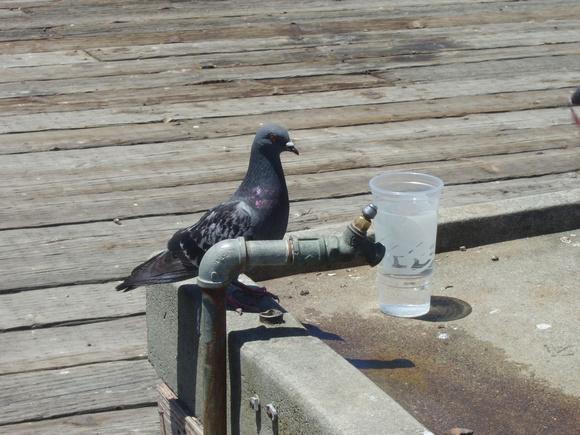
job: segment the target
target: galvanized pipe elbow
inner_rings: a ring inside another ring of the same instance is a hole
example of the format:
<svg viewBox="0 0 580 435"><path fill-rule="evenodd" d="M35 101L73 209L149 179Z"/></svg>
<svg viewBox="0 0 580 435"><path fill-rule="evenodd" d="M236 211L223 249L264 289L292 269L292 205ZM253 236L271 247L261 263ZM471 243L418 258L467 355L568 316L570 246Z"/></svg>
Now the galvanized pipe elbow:
<svg viewBox="0 0 580 435"><path fill-rule="evenodd" d="M197 282L202 288L211 289L226 287L238 276L239 272L245 269L247 256L246 251L246 243L243 237L220 241L209 249L205 254L199 266Z"/></svg>

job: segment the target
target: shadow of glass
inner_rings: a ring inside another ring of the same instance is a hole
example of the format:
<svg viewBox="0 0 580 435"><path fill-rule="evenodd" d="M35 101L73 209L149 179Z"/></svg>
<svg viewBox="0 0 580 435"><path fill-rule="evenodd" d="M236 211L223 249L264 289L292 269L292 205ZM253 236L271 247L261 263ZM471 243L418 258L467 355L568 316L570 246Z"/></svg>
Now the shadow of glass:
<svg viewBox="0 0 580 435"><path fill-rule="evenodd" d="M414 318L417 320L432 322L441 322L458 320L467 317L472 311L472 307L465 301L456 298L443 296L431 296L431 306L429 312L421 316Z"/></svg>

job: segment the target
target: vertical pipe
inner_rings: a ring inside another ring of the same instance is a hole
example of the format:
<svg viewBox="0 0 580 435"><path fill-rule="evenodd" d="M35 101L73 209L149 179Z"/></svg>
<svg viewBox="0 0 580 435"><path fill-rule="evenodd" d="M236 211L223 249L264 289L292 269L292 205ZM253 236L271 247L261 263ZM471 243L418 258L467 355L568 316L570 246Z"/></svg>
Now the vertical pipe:
<svg viewBox="0 0 580 435"><path fill-rule="evenodd" d="M227 285L222 288L206 289L202 287L202 307L204 358L204 398L203 429L205 435L227 435L226 379L226 297Z"/></svg>

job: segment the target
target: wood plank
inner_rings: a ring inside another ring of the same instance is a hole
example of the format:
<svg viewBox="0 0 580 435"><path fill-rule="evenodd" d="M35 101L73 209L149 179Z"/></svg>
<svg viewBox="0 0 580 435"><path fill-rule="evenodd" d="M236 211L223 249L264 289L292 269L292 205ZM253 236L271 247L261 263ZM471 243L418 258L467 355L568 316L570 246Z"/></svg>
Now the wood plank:
<svg viewBox="0 0 580 435"><path fill-rule="evenodd" d="M165 59L117 62L105 65L97 64L92 69L82 64L82 71L95 71L87 76L78 73L74 66L67 66L65 71L72 71L72 77L67 77L70 73L59 72L56 68L26 68L23 72L32 71L36 74L24 82L19 68L7 69L5 82L0 84L0 98L36 97L57 94L104 91L115 89L141 89L153 87L183 86L216 81L259 80L297 76L309 76L362 73L369 70L381 72L402 69L401 75L412 66L431 66L433 70L426 68L420 71L440 79L451 80L461 76L456 72L451 75L441 75L440 70L446 71L458 62L462 63L461 69L471 69L470 77L489 77L488 68L498 68L496 60L508 58L501 65L501 70L509 70L513 75L514 64L518 65L516 77L524 70L528 76L536 71L546 73L551 70L559 72L557 66L563 67L573 62L578 50L578 43L563 44L557 48L517 47L484 51L457 51L441 53L431 56L424 55L390 56L384 53L381 57L357 58L350 56L339 59L333 59L317 50L310 50L311 61L303 54L296 59L291 57L284 63L238 65L234 68L228 66L205 69L202 64L191 62L186 56L168 69ZM550 56L550 52L554 55L560 55L556 66L544 60L526 59L545 55ZM469 66L470 58L478 64L485 63L479 70ZM149 72L146 63L159 65ZM10 80L20 81L20 85L16 89ZM230 60L239 64L239 60Z"/></svg>
<svg viewBox="0 0 580 435"><path fill-rule="evenodd" d="M0 400L3 404L3 411L0 415L0 427L11 424L72 416L79 413L91 413L121 409L156 405L156 386L159 380L153 368L148 361L121 361L87 365L62 369L54 369L1 376L3 387L0 391Z"/></svg>
<svg viewBox="0 0 580 435"><path fill-rule="evenodd" d="M356 15L383 10L394 12L403 9L402 13L428 6L430 11L437 11L432 5L423 1L410 0L390 2L391 6L387 7L379 0L369 0L365 2L350 2L337 6L331 3L315 1L287 2L273 1L263 5L255 2L244 3L234 2L220 2L220 7L209 7L203 2L182 3L172 2L153 2L141 3L123 2L123 7L119 10L110 10L113 8L103 8L104 2L92 2L82 1L82 13L54 1L17 0L2 3L13 9L6 11L6 18L23 15L24 11L12 12L16 7L27 5L26 14L29 19L25 21L21 20L7 21L5 28L29 28L35 25L51 26L68 25L73 18L75 23L87 26L105 22L113 24L126 22L146 20L159 26L164 21L176 21L180 19L221 18L224 14L224 9L228 10L235 6L236 14L227 20L243 19L246 21L254 16L260 17L291 13L295 16L318 16L322 13L332 16L356 13ZM441 0L438 4L447 6L443 11L463 2L456 0ZM506 1L483 0L477 3L495 3L504 4ZM419 13L425 13L421 8Z"/></svg>
<svg viewBox="0 0 580 435"><path fill-rule="evenodd" d="M503 78L498 80L480 77L476 67L471 67L464 72L471 78L447 82L433 80L430 74L442 74L449 71L446 66L427 68L419 68L415 70L431 70L418 73L409 71L409 77L398 77L398 73L392 71L387 75L387 79L402 80L402 86L393 86L376 87L370 92L361 92L357 90L328 91L318 94L314 93L305 95L281 95L219 100L212 103L195 105L184 103L115 109L109 108L72 112L66 117L59 113L41 113L26 115L17 115L0 118L0 133L13 133L59 129L76 129L125 124L163 122L164 118L176 121L217 117L268 114L287 111L289 107L298 110L337 107L348 105L376 104L417 100L426 101L434 99L521 91L569 88L572 82L580 82L580 73L561 71L566 63L551 63L551 67L541 62L546 69L539 68L536 75L520 75L521 69L527 65L533 65L536 60L524 59L509 63L509 68L496 73ZM487 78L491 72L486 69L495 67L484 62L478 65L481 70L487 70ZM451 76L455 77L459 73L455 72ZM507 65L507 60L501 63ZM416 82L406 82L411 79Z"/></svg>
<svg viewBox="0 0 580 435"><path fill-rule="evenodd" d="M71 326L79 324L145 314L145 292L128 292L124 293L116 292L110 282L104 284L91 284L79 286L68 286L45 288L38 292L30 292L26 291L2 295L0 306L0 341L7 330L34 330L41 328L56 326ZM87 341L90 335L86 334ZM67 327L61 330L66 331Z"/></svg>
<svg viewBox="0 0 580 435"><path fill-rule="evenodd" d="M527 80L528 71L534 70L545 74L545 80L550 80L546 77L554 71L556 79L558 70L570 68L578 61L578 55L572 56L546 57L522 59L506 59L496 62L466 63L459 68L455 65L440 65L428 68L415 68L407 70L400 70L394 69L385 73L387 78L392 81L399 80L408 81L414 84L425 83L443 82L458 80L465 81L469 79L479 80L485 77L489 77L495 74L497 79L510 80L514 77L518 77L523 80ZM576 77L570 79L578 81Z"/></svg>
<svg viewBox="0 0 580 435"><path fill-rule="evenodd" d="M125 23L121 26L112 26L94 30L93 36L86 36L86 32L67 26L51 28L47 39L41 28L36 34L22 30L11 30L0 32L0 40L11 41L27 37L36 39L32 41L23 40L11 42L5 54L32 51L48 51L72 49L78 46L89 48L118 45L119 37L123 37L127 45L152 44L221 38L240 39L247 35L250 24L246 22L240 27L212 27L215 23L203 29L191 29L196 26L189 21L184 24L171 22L171 27L165 32L161 32L154 27L138 26L137 30ZM564 20L579 13L580 6L566 2L566 7L534 3L533 7L522 2L513 4L498 13L498 8L490 7L488 12L472 9L468 15L460 4L454 14L446 14L439 16L429 16L433 9L423 11L420 27L441 27L457 25L469 26L493 23L505 23L538 20ZM252 29L253 36L257 38L276 36L299 37L305 35L331 32L343 34L364 29L369 31L390 29L395 30L416 27L417 17L408 16L388 18L388 10L385 18L375 18L380 11L373 11L372 18L355 20L351 16L329 24L323 20L313 21L305 20L304 24L282 25L278 22L274 24L264 24L263 16ZM479 5L474 3L473 8Z"/></svg>
<svg viewBox="0 0 580 435"><path fill-rule="evenodd" d="M62 65L70 66L76 64L97 63L98 60L83 51L74 50L72 51L60 51L44 53L25 53L9 55L4 54L0 55L0 64L3 68L19 70L21 74L25 71L45 69L38 66L49 66L53 68L61 68ZM10 73L5 76L3 71L1 78L3 82L9 78ZM22 80L26 79L23 75Z"/></svg>
<svg viewBox="0 0 580 435"><path fill-rule="evenodd" d="M418 104L414 101L380 104L364 104L350 107L347 112L340 107L287 111L280 120L291 132L321 128L359 125L378 124L388 121L402 121L416 119L466 116L475 113L504 112L559 107L576 88L570 87L556 90L529 91L433 99L426 104ZM100 147L194 140L213 138L227 138L244 135L251 135L264 119L264 115L249 115L240 117L216 118L209 118L202 120L184 120L177 122L98 127L90 129L76 130L73 135L69 130L55 130L19 133L4 135L0 154L24 153L42 151L94 148ZM264 85L272 93L277 87L281 93L286 93L287 88L280 82L267 81Z"/></svg>
<svg viewBox="0 0 580 435"><path fill-rule="evenodd" d="M158 402L159 412L162 422L161 424L164 435L203 435L203 428L199 419L191 416L180 403L177 396L165 383L161 383L158 387Z"/></svg>
<svg viewBox="0 0 580 435"><path fill-rule="evenodd" d="M24 435L76 435L80 433L119 434L130 432L147 435L158 435L160 431L159 418L157 406L152 405L133 409L123 409L106 412L80 414L67 417L43 420L33 422L12 424L0 427L0 431L13 434Z"/></svg>
<svg viewBox="0 0 580 435"><path fill-rule="evenodd" d="M1 79L2 83L27 81L117 76L157 73L163 71L189 70L192 81L210 80L206 77L224 78L219 76L220 70L251 66L280 65L303 62L320 62L334 55L336 62L358 58L375 58L391 68L406 68L419 65L478 62L485 60L510 59L522 57L555 56L578 53L579 36L573 29L556 31L559 38L547 46L545 40L554 39L554 28L544 33L535 34L537 39L530 38L523 40L519 29L512 29L514 41L507 35L486 35L491 41L485 41L485 46L476 46L467 42L467 34L462 41L454 39L454 34L447 34L444 39L437 40L421 38L403 38L399 35L397 41L383 40L379 42L362 44L327 45L269 50L266 57L263 51L246 51L227 53L213 53L205 54L189 53L175 57L169 63L166 56L121 60L114 62L98 62L85 52L71 51L77 58L58 66L58 60L63 54L37 53L13 55L3 55L10 68L3 72ZM30 69L30 62L37 58L40 66L44 60L49 67L36 66ZM204 67L215 71L205 71L205 76L200 76ZM24 63L22 68L16 68L18 62ZM32 58L26 62L21 58ZM544 41L541 46L536 41Z"/></svg>
<svg viewBox="0 0 580 435"><path fill-rule="evenodd" d="M103 47L87 51L94 57L105 62L198 54L247 53L251 51L277 50L300 47L304 49L314 47L327 52L332 48L340 53L342 49L355 52L357 48L364 54L369 48L382 47L381 55L413 51L418 52L438 52L461 48L465 50L503 48L510 47L578 42L579 35L576 31L576 20L558 20L557 30L553 23L527 22L488 24L475 28L471 26L465 27L409 29L403 29L395 31L357 31L344 35L327 34L307 35L298 40L275 36L268 38L248 38L229 40L202 40L194 42L182 42L166 44Z"/></svg>
<svg viewBox="0 0 580 435"><path fill-rule="evenodd" d="M176 30L195 29L222 26L220 27L257 26L269 21L286 23L292 19L301 23L311 23L319 18L321 13L320 2L316 2L314 6L303 3L300 8L285 2L276 5L270 4L257 9L254 4L244 11L241 5L236 4L236 14L223 21L223 8L208 8L203 3L186 5L179 8L171 7L166 3L156 7L152 6L126 5L118 10L111 8L104 8L100 5L84 5L83 14L74 8L70 9L58 4L37 11L33 8L26 9L29 20L7 20L4 34L11 35L10 30L30 29L33 22L36 27L43 27L52 30L54 35L73 37L77 35L100 34L113 31L133 33L137 32L146 33L152 28L158 31L167 29L172 24ZM463 10L463 4L448 4L444 8L421 4L399 4L395 7L377 7L382 5L374 3L340 8L325 5L324 16L328 21L386 15L393 17L412 15L424 16L427 11L433 16L453 14ZM498 10L481 2L471 6L480 13L493 12ZM526 5L517 5L504 11L523 11L530 8ZM139 26L145 21L149 26Z"/></svg>
<svg viewBox="0 0 580 435"><path fill-rule="evenodd" d="M197 179L186 184L185 179L176 186L168 186L164 188L139 186L140 182L149 178L145 171L156 171L147 164L143 170L135 169L135 185L124 191L121 183L116 183L116 189L111 192L109 183L88 177L69 191L59 191L55 188L62 182L53 176L36 174L36 178L52 181L40 184L30 181L29 185L21 188L8 184L3 199L7 206L0 209L0 226L5 229L69 223L122 219L139 216L192 213L205 211L232 194L244 173L247 154L234 157L231 162L219 161L199 161L183 169L183 174L194 173ZM441 135L436 138L429 136L424 138L389 140L371 134L370 128L367 137L348 136L347 130L340 137L345 146L335 146L332 158L328 158L324 150L331 146L335 135L324 138L314 136L311 147L300 151L310 159L307 164L299 165L295 161L287 177L293 202L309 200L333 193L322 185L318 186L321 190L314 189L308 184L299 183L302 177L325 172L366 167L370 168L455 159L466 159L481 156L488 156L573 147L575 142L573 127L560 130L553 128L539 138L538 131L530 128L528 132L507 132L498 136L497 132L483 133L479 135L477 147L473 147L463 135ZM178 163L165 160L165 164L170 165L173 172L166 177L175 177L181 170ZM361 193L346 185L336 188L345 195ZM62 171L62 181L77 178L66 171ZM151 178L150 185L159 186L162 182ZM26 201L18 200L25 193ZM184 164L190 160L184 157Z"/></svg>
<svg viewBox="0 0 580 435"><path fill-rule="evenodd" d="M337 75L328 75L274 79L255 80L221 81L196 85L185 84L168 87L151 87L144 89L136 89L130 93L121 92L117 89L91 92L91 99L82 93L61 93L39 97L22 97L8 98L1 101L3 112L7 115L25 114L39 112L65 112L110 107L118 108L123 107L150 106L158 104L177 103L187 102L191 104L201 101L212 101L234 97L239 98L253 96L260 96L331 91L333 90L366 88L378 85L385 86L389 82L365 73L361 74Z"/></svg>
<svg viewBox="0 0 580 435"><path fill-rule="evenodd" d="M54 65L49 68L38 67L32 68L11 68L2 73L2 83L26 81L100 77L158 73L158 72L188 70L191 82L209 80L218 71L202 71L207 70L237 68L243 66L282 65L287 63L308 62L314 62L318 59L324 59L328 57L325 53L315 49L293 48L272 52L268 52L268 56L264 56L264 52L249 52L245 53L196 55L180 56L173 58L169 63L166 57L112 62L95 62L91 64L65 65Z"/></svg>
<svg viewBox="0 0 580 435"><path fill-rule="evenodd" d="M476 204L484 204L509 199L522 198L533 195L571 191L579 188L580 178L576 171L562 174L507 180L485 183L445 186L441 198L442 210ZM353 197L321 199L296 203L291 204L289 231L316 229L329 225L347 225L360 211L364 205L373 202L372 194L368 193Z"/></svg>
<svg viewBox="0 0 580 435"><path fill-rule="evenodd" d="M367 10L376 11L382 4L376 1L370 1L363 4L348 4L339 8L322 2L302 2L290 4L286 2L273 2L259 6L253 2L246 4L228 2L225 6L209 8L206 2L196 2L181 4L174 2L154 2L150 1L145 4L133 4L129 2L123 2L123 8L102 7L104 2L94 3L82 1L83 10L72 9L53 1L48 4L27 1L26 14L29 20L6 20L5 29L23 29L35 26L51 27L66 26L73 22L77 26L81 25L85 28L99 29L106 24L133 24L145 21L151 26L163 28L168 26L164 22L177 22L189 20L195 20L196 24L215 24L216 19L223 18L225 8L235 7L235 15L229 16L228 22L238 23L242 20L251 22L257 20L256 16L262 17L282 14L281 8L284 7L284 14L290 11L302 17L315 16L323 12L332 17L350 14L354 11L359 15ZM397 1L399 7L412 6L416 7L422 5L415 2L403 2ZM6 14L6 18L16 15L20 17L24 14L22 10L20 14ZM451 0L446 0L445 3L456 3ZM9 4L21 4L21 2L9 2Z"/></svg>
<svg viewBox="0 0 580 435"><path fill-rule="evenodd" d="M21 18L25 16L25 14L22 10L18 9L6 8L7 9L4 8L0 9L0 18L4 20L7 20L11 18Z"/></svg>
<svg viewBox="0 0 580 435"><path fill-rule="evenodd" d="M124 8L115 14L110 9L99 7L87 7L85 16L73 9L52 7L36 14L32 8L27 10L36 27L50 28L50 35L70 38L88 35L100 35L113 32L133 34L138 33L145 34L155 31L159 32L171 29L182 32L197 29L251 27L255 34L265 24L276 23L280 27L291 22L297 25L308 25L313 28L320 23L321 11L319 7L310 7L306 4L296 7L285 2L277 5L271 4L249 13L236 14L223 21L223 15L202 5L188 5L177 11L174 7L161 7L144 9ZM465 5L460 2L456 2L444 6L427 4L400 4L396 7L373 4L347 8L326 7L324 13L325 22L334 23L353 20L368 21L370 17L388 17L393 21L407 17L413 19L429 17L435 20L431 26L435 26L436 20L454 21L455 16L461 13L465 15ZM533 14L541 9L544 17L556 18L559 11L550 4L535 4L531 6L523 3L501 6L480 2L470 5L470 13L484 15L488 21L517 20L523 14ZM18 25L22 20L8 21L8 28L1 34L8 39L13 34L21 36L23 32L15 33L12 29L19 30ZM559 5L573 7L575 3L568 1L560 1ZM149 26L142 26L143 21L147 22ZM223 12L223 7L216 9ZM29 27L24 21L24 27Z"/></svg>
<svg viewBox="0 0 580 435"><path fill-rule="evenodd" d="M175 217L162 216L157 218L124 221L122 226L111 222L101 222L89 224L3 231L3 237L0 241L0 260L11 273L0 283L0 291L82 283L92 283L118 279L127 274L135 265L135 258L140 258L139 262L144 261L149 254L161 250L173 232L199 219L200 214ZM569 172L578 170L578 148L506 155L499 160L495 157L477 157L455 161L410 164L389 166L389 171L410 170L429 173L442 178L451 192L453 184L489 182L509 178L520 178ZM369 192L368 181L372 176L385 172L385 168L377 167L323 173L316 176L289 179L289 189L291 193L301 185L325 198L363 195ZM302 229L301 224L292 220L291 231ZM98 263L98 268L87 266ZM24 264L20 258L28 258ZM349 194L343 193L348 188ZM442 199L442 207L446 206Z"/></svg>
<svg viewBox="0 0 580 435"><path fill-rule="evenodd" d="M64 369L107 361L147 360L147 331L145 315L140 316L88 323L56 327L39 328L28 330L6 332L0 333L0 345L3 351L0 357L0 372L3 378L9 374L23 373L54 368ZM110 285L110 293L116 292Z"/></svg>
<svg viewBox="0 0 580 435"><path fill-rule="evenodd" d="M535 136L538 129L547 129L547 148L553 148L561 140L560 147L577 145L568 110L551 109L491 114L471 115L467 118L443 118L426 124L423 120L367 125L362 129L356 126L328 128L323 130L293 130L291 136L307 159L284 155L283 159L286 175L317 173L332 170L405 163L492 154L505 149L501 144L513 143L516 152L543 149ZM13 205L13 198L36 198L37 194L44 199L62 196L140 190L144 188L161 188L226 181L239 181L245 173L252 135L231 139L214 139L202 141L149 144L137 147L94 149L51 153L49 159L42 153L35 153L4 156L0 164L3 181L0 191L3 205L8 211ZM461 136L470 135L477 130L482 137L481 152ZM510 133L518 132L523 137L509 135L497 140L500 144L496 147L493 135ZM554 141L548 139L554 131ZM334 153L328 153L328 147L332 147ZM530 141L530 148L526 148L526 141ZM414 143L423 145L419 149Z"/></svg>

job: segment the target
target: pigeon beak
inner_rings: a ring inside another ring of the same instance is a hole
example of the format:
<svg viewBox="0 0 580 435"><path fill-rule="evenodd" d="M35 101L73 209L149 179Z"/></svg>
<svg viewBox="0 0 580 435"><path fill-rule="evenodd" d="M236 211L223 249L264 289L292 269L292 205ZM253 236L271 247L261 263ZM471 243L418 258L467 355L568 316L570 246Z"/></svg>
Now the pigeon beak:
<svg viewBox="0 0 580 435"><path fill-rule="evenodd" d="M290 141L286 143L285 151L289 151L295 153L293 154L299 155L299 153L298 149L294 146L293 142Z"/></svg>

